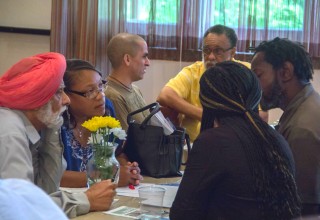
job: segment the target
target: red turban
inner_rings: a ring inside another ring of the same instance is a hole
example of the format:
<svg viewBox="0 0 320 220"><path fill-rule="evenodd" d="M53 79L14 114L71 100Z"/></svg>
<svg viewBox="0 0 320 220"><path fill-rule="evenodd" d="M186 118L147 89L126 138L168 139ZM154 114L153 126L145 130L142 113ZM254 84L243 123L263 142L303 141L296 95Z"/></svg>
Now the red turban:
<svg viewBox="0 0 320 220"><path fill-rule="evenodd" d="M44 105L51 99L61 85L66 67L66 61L64 56L58 53L48 52L23 59L11 67L0 79L0 106L14 109L25 110L35 109Z"/></svg>

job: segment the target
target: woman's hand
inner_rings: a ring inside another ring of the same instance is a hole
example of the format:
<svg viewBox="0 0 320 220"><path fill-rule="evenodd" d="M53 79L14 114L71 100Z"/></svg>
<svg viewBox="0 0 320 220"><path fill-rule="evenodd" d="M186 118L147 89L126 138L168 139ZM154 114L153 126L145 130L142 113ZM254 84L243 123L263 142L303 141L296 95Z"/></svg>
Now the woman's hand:
<svg viewBox="0 0 320 220"><path fill-rule="evenodd" d="M130 175L131 173L130 177L129 182L130 183L134 185L139 185L141 179L142 181L143 179L143 178L140 174L140 170L139 166L137 162L129 162L127 163L130 168Z"/></svg>
<svg viewBox="0 0 320 220"><path fill-rule="evenodd" d="M128 161L126 165L121 165L120 170L120 176L118 185L121 186L126 186L129 184L138 185L143 178L140 174L140 169L137 162L132 162L134 163L129 162Z"/></svg>

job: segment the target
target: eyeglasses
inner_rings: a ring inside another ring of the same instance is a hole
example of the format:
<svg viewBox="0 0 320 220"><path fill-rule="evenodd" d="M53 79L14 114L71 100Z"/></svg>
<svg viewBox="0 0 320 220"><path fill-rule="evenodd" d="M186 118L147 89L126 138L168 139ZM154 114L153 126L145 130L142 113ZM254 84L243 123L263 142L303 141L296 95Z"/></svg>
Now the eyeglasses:
<svg viewBox="0 0 320 220"><path fill-rule="evenodd" d="M106 86L105 82L103 82L98 85L98 88L92 89L86 92L82 92L66 89L65 88L65 92L70 93L76 94L87 98L89 99L93 99L97 97L99 93L103 93L106 88Z"/></svg>
<svg viewBox="0 0 320 220"><path fill-rule="evenodd" d="M204 47L203 46L202 51L204 54L204 55L208 56L212 53L216 56L221 56L226 52L229 50L230 50L234 47L231 47L227 49L219 48L220 47L212 49L208 47Z"/></svg>

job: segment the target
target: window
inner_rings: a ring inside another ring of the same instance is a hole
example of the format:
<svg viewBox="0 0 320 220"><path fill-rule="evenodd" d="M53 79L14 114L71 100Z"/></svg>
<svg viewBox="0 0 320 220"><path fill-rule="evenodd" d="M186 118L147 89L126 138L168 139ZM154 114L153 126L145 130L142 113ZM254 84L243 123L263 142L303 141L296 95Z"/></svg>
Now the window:
<svg viewBox="0 0 320 220"><path fill-rule="evenodd" d="M203 1L203 10L209 8L213 13L208 13L208 17L204 17L204 22L209 21L210 25L213 25L217 23L224 24L231 27L238 28L236 27L251 28L263 29L266 27L273 29L278 29L278 28L290 30L291 29L298 29L302 30L303 26L304 10L304 1L270 0L258 0L254 1L234 0L228 1L213 1L210 5L208 1Z"/></svg>
<svg viewBox="0 0 320 220"><path fill-rule="evenodd" d="M162 55L166 49L166 58L170 53L169 58L176 60L183 57L172 54L176 51L180 53L193 52L190 58L185 58L192 60L201 58L200 49L203 35L207 28L216 24L223 24L235 29L239 39L237 52L248 52L249 48L256 45L262 41L272 39L277 36L284 37L294 40L301 40L304 26L305 4L305 0L196 0L119 0L118 11L119 20L123 25L123 31L138 34L145 38L151 51L151 55L155 55L155 50L161 50ZM107 14L102 15L103 18L111 16L112 12L109 9ZM159 58L158 56L154 57L151 58ZM113 4L113 9L116 8ZM106 2L105 0L99 2Z"/></svg>
<svg viewBox="0 0 320 220"><path fill-rule="evenodd" d="M211 26L217 24L223 24L234 28L238 36L237 52L242 53L247 53L250 47L254 47L264 40L268 40L278 37L286 38L303 44L313 58L320 57L320 0L184 0L108 0L86 1L74 1L54 0L52 10L51 49L65 54L69 57L78 57L89 60L98 64L101 70L107 71L109 67L105 60L105 48L112 36L121 32L128 32L141 35L148 42L150 58L155 59L193 61L202 59L200 48L204 32Z"/></svg>
<svg viewBox="0 0 320 220"><path fill-rule="evenodd" d="M158 24L177 24L177 10L180 6L179 1L173 0L161 0L151 1L127 0L127 12L128 22L147 23L152 21Z"/></svg>

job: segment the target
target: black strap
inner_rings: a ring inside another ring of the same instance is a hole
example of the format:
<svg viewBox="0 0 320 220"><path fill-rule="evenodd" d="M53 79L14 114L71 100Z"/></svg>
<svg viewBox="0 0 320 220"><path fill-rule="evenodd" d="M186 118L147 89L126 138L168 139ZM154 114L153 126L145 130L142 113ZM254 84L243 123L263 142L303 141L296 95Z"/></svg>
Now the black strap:
<svg viewBox="0 0 320 220"><path fill-rule="evenodd" d="M146 126L151 117L155 114L160 110L160 106L158 102L156 102L151 104L150 104L142 108L132 112L128 114L127 119L127 123L129 124L134 122L134 119L133 121L132 116L136 114L144 111L148 109L150 110L150 114L146 117L142 123L141 122L140 128L143 128L143 130Z"/></svg>
<svg viewBox="0 0 320 220"><path fill-rule="evenodd" d="M186 132L185 134L185 138L187 146L188 152L188 156L189 156L191 149L190 138L188 134ZM181 163L182 165L186 165L187 161L186 159L186 161Z"/></svg>

